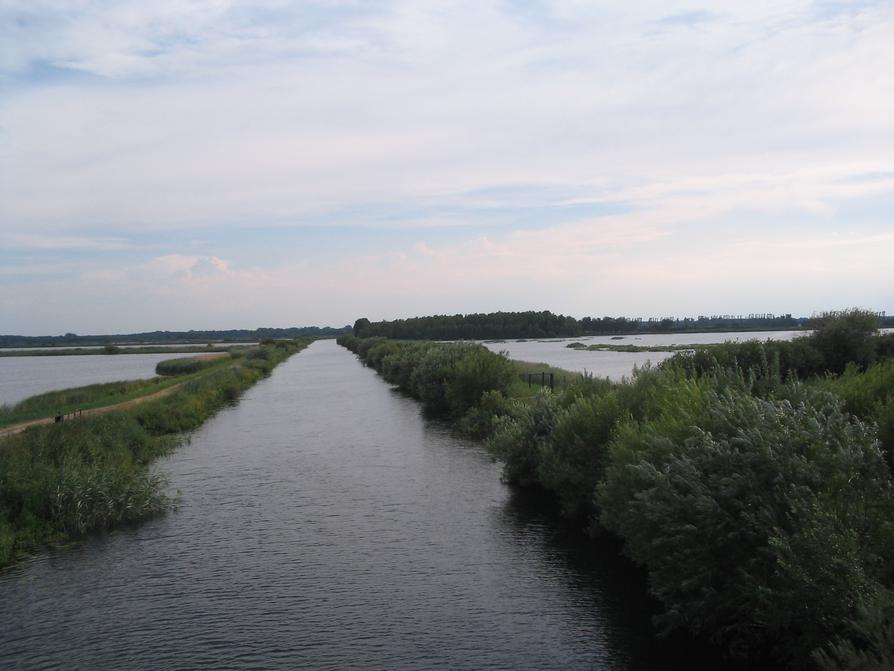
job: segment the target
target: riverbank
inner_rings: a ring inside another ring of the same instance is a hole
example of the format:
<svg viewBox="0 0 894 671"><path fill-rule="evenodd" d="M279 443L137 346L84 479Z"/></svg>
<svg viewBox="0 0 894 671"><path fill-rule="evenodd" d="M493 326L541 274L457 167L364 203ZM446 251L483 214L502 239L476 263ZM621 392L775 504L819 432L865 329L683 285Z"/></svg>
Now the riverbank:
<svg viewBox="0 0 894 671"><path fill-rule="evenodd" d="M57 423L30 427L0 441L0 568L43 546L66 543L86 533L139 520L164 511L170 503L164 493L163 478L149 469L152 461L175 448L183 434L198 427L222 405L236 401L243 391L270 373L274 367L309 344L311 338L257 346L191 375L170 378L158 383L167 387L150 392L155 396L139 404L117 398L122 407L100 414L86 414ZM85 394L93 400L114 398L114 385L96 385ZM129 391L145 396L154 386L150 383ZM76 398L80 389L57 392L61 397ZM46 407L47 399L39 399L34 407ZM130 383L120 383L125 392Z"/></svg>
<svg viewBox="0 0 894 671"><path fill-rule="evenodd" d="M890 360L890 337L879 338L845 320L831 322L802 343L731 343L710 354L680 354L660 369L645 370L624 384L584 377L559 392L543 391L526 399L513 394L513 367L505 358L470 345L339 339L391 382L423 402L427 410L451 417L458 427L481 438L503 464L506 481L553 492L567 517L587 520L593 533L620 537L626 554L648 571L652 594L665 606L659 622L667 632L682 628L720 645L730 659L746 666L762 665L769 657L794 668L846 669L849 656L864 656L879 668L890 668L889 627L894 550L890 528L894 502L887 465L893 446L883 426L894 425L894 364ZM838 374L797 382L790 377L825 370Z"/></svg>

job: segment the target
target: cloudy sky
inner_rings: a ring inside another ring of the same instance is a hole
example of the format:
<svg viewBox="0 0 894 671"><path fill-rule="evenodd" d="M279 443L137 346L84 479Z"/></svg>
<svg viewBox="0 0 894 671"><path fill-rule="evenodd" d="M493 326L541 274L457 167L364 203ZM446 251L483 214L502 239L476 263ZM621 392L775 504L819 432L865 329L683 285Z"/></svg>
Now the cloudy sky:
<svg viewBox="0 0 894 671"><path fill-rule="evenodd" d="M803 314L851 306L894 310L894 2L749 0L734 2L472 0L436 1L0 0L0 333L40 334L352 323L359 315L377 319L437 313L537 309L581 315L653 316L764 312Z"/></svg>

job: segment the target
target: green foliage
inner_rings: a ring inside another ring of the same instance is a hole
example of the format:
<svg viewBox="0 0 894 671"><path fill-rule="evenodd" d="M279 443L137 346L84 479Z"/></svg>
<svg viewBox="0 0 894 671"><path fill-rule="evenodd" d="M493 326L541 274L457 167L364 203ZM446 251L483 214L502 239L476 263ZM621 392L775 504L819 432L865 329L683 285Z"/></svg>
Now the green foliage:
<svg viewBox="0 0 894 671"><path fill-rule="evenodd" d="M823 358L826 369L834 373L842 373L849 362L865 368L876 360L876 352L874 339L879 327L879 318L875 313L854 308L840 313L829 313L812 320L810 325L814 330L811 339L813 345Z"/></svg>
<svg viewBox="0 0 894 671"><path fill-rule="evenodd" d="M547 442L555 428L561 412L560 397L545 388L525 403L515 401L508 414L497 418L494 424L494 433L486 441L487 449L503 463L503 473L506 481L517 485L529 485L539 483L540 471Z"/></svg>
<svg viewBox="0 0 894 671"><path fill-rule="evenodd" d="M173 383L167 380L147 379L98 384L49 392L27 398L13 406L0 406L0 426L6 425L37 418L52 416L59 413L67 413L79 409L85 409L107 405L161 390Z"/></svg>
<svg viewBox="0 0 894 671"><path fill-rule="evenodd" d="M396 341L383 338L370 338L360 339L353 336L343 336L338 339L339 343L357 353L367 365L376 369L387 380L423 402L425 409L433 413L448 415L459 418L477 405L486 392L505 389L514 378L514 368L505 356L495 354L481 345L460 343L440 344L436 343Z"/></svg>
<svg viewBox="0 0 894 671"><path fill-rule="evenodd" d="M600 395L579 397L571 405L560 412L555 422L554 429L543 444L541 460L538 471L539 482L558 496L565 517L589 518L595 513L594 492L598 482L602 479L608 456L608 446L618 423L624 413L617 393L612 390Z"/></svg>
<svg viewBox="0 0 894 671"><path fill-rule="evenodd" d="M838 637L822 648L814 652L814 658L820 671L889 671L894 668L894 593L885 589L868 603L861 603L854 618L850 623L850 630L846 637Z"/></svg>
<svg viewBox="0 0 894 671"><path fill-rule="evenodd" d="M358 337L366 337L366 331L369 327L370 323L369 319L365 318L360 318L355 321L353 326L352 331L353 336Z"/></svg>
<svg viewBox="0 0 894 671"><path fill-rule="evenodd" d="M6 440L0 450L0 560L6 564L17 554L66 535L74 536L152 515L164 509L167 504L160 477L148 471L146 464L169 448L169 443L152 438L132 416L122 413L115 413L59 424L42 426Z"/></svg>
<svg viewBox="0 0 894 671"><path fill-rule="evenodd" d="M599 495L603 525L621 536L631 557L649 569L651 589L667 608L660 620L667 629L683 627L709 636L746 658L778 645L776 653L802 660L832 635L841 632L859 601L876 589L884 548L878 522L889 519L892 511L890 485L872 430L851 418L830 394L808 393L809 400L796 406L785 400L765 400L729 388L722 392L708 391L702 410L686 404L647 422L629 422L619 432ZM676 415L683 414L692 424L687 431Z"/></svg>

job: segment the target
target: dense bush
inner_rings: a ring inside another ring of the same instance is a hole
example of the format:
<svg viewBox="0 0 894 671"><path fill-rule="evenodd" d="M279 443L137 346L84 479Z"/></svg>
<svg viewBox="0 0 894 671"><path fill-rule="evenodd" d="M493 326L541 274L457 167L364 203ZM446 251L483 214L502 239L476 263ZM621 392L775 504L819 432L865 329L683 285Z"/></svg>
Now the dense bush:
<svg viewBox="0 0 894 671"><path fill-rule="evenodd" d="M846 409L857 417L877 424L880 441L890 468L894 471L894 360L889 360L862 371L853 365L847 367L843 375L836 377L829 376L819 381L818 385L836 394L844 400Z"/></svg>
<svg viewBox="0 0 894 671"><path fill-rule="evenodd" d="M795 406L788 400L763 400L738 390L707 391L702 408L685 403L671 406L651 421L625 423L611 450L611 462L599 490L602 524L622 537L630 557L648 568L652 592L666 605L661 620L668 629L683 627L710 637L742 657L758 656L768 649L802 662L834 634L844 632L859 603L879 589L887 541L882 529L893 512L888 472L871 429L850 417L832 395L801 388L789 393L806 399Z"/></svg>
<svg viewBox="0 0 894 671"><path fill-rule="evenodd" d="M558 414L553 431L544 444L539 471L539 483L556 494L565 515L571 517L588 518L594 514L594 491L603 476L609 453L609 445L619 421L624 414L617 392L611 391L602 395L579 398Z"/></svg>
<svg viewBox="0 0 894 671"><path fill-rule="evenodd" d="M810 324L814 331L810 338L811 343L823 359L826 370L835 373L841 373L849 363L863 368L874 363L877 357L876 346L876 336L879 326L879 317L874 313L857 309L852 309L841 313L832 313L813 319Z"/></svg>
<svg viewBox="0 0 894 671"><path fill-rule="evenodd" d="M16 553L66 535L71 536L141 518L164 509L166 501L159 477L147 470L146 465L169 446L168 442L154 440L132 416L121 412L64 423L37 427L6 440L0 450L0 567L12 560Z"/></svg>
<svg viewBox="0 0 894 671"><path fill-rule="evenodd" d="M353 336L341 336L338 342L358 354L367 365L376 369L387 380L421 401L429 412L459 417L477 405L486 392L503 389L514 379L514 371L506 356L496 354L481 345L461 343L442 344L419 342L404 342L378 338L359 339Z"/></svg>
<svg viewBox="0 0 894 671"><path fill-rule="evenodd" d="M692 374L706 374L717 368L737 368L757 382L757 391L765 390L791 377L805 378L829 372L836 374L842 373L849 363L863 369L878 360L894 356L894 339L889 335L877 336L879 319L874 313L853 309L841 313L825 315L811 321L813 333L787 341L757 341L733 342L699 347L693 350L678 353L663 363L663 367L678 367Z"/></svg>
<svg viewBox="0 0 894 671"><path fill-rule="evenodd" d="M539 484L545 446L555 428L561 412L560 397L546 389L542 389L532 398L523 403L515 402L509 413L495 419L493 436L488 438L486 444L490 452L503 463L503 472L505 480L513 484L526 485Z"/></svg>

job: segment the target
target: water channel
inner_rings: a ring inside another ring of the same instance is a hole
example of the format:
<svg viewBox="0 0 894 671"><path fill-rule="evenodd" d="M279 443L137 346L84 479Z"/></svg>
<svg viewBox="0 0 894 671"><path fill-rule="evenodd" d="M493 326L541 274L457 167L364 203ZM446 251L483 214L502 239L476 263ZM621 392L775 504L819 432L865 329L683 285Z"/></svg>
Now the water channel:
<svg viewBox="0 0 894 671"><path fill-rule="evenodd" d="M500 483L499 470L479 445L458 439L442 424L424 419L417 403L399 394L334 341L319 341L290 360L195 432L190 441L158 465L180 493L177 510L139 526L91 537L73 547L43 554L0 573L0 669L508 669L587 668L621 670L678 668L654 642L640 596L627 588L626 565L559 529L548 511Z"/></svg>

